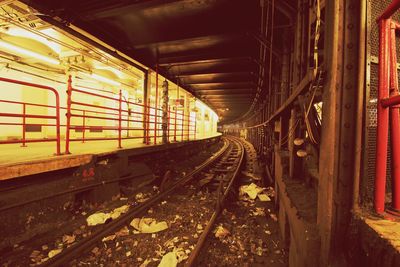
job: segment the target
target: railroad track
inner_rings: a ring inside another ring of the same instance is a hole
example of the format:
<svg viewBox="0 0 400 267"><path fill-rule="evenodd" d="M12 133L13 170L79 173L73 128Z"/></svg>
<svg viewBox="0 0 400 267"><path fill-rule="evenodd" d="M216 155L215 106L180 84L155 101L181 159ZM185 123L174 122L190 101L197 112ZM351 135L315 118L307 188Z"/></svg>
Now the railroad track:
<svg viewBox="0 0 400 267"><path fill-rule="evenodd" d="M207 191L211 188L215 192L212 207L213 211L204 229L198 239L184 266L192 266L195 262L198 255L220 211L224 201L233 184L234 180L238 173L244 157L244 150L243 145L239 139L234 137L228 137L224 139L224 145L222 149L213 156L182 178L166 188L161 192L135 207L132 207L129 211L118 218L108 223L89 236L75 243L71 246L66 248L60 253L44 262L41 266L60 266L80 257L83 254L88 251L101 241L104 237L109 236L128 224L134 218L140 216L160 202L184 186L191 186L199 190L206 187Z"/></svg>

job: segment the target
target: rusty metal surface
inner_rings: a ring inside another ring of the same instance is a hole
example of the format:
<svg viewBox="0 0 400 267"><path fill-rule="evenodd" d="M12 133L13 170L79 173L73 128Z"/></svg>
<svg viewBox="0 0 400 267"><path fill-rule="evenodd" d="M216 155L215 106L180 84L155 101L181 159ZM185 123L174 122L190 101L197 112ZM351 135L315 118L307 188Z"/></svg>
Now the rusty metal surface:
<svg viewBox="0 0 400 267"><path fill-rule="evenodd" d="M44 14L43 18L61 18L63 26L72 23L153 69L158 65L160 73L201 98L216 110L225 110L223 120L231 120L246 112L249 108L256 94L259 70L268 71L260 62L260 46L265 45L259 42L260 36L261 5L259 0L242 1L238 0L201 0L135 1L105 0L77 1L54 1L22 0L26 3L33 6ZM275 1L276 10L275 21L276 25L290 25L295 9L290 1ZM283 43L283 38L277 33L274 43ZM282 45L274 45L274 50ZM270 0L264 2L270 4Z"/></svg>

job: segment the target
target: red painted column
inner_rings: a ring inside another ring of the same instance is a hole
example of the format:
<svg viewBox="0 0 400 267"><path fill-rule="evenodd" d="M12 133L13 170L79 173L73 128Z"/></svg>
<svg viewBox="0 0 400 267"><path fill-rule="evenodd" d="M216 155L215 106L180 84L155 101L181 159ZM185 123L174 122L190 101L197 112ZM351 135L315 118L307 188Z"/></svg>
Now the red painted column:
<svg viewBox="0 0 400 267"><path fill-rule="evenodd" d="M388 134L388 128L389 110L381 105L381 100L388 97L389 93L389 46L390 20L385 19L379 21L379 74L377 110L377 128L376 151L376 168L375 181L374 204L375 211L378 213L384 213L385 196L386 178L387 156Z"/></svg>
<svg viewBox="0 0 400 267"><path fill-rule="evenodd" d="M122 148L122 144L121 140L122 136L122 92L120 89L119 94L119 110L118 129L118 148Z"/></svg>
<svg viewBox="0 0 400 267"><path fill-rule="evenodd" d="M391 157L392 169L391 167L392 175L392 208L396 211L400 211L400 126L399 109L395 108L390 108L391 136L391 146L392 152ZM396 41L395 25L391 22L390 39L390 97L395 96L399 94L397 68Z"/></svg>
<svg viewBox="0 0 400 267"><path fill-rule="evenodd" d="M67 104L66 123L66 147L65 152L66 154L70 154L69 146L70 144L70 132L71 118L71 114L72 88L72 79L70 74L68 81L67 96Z"/></svg>

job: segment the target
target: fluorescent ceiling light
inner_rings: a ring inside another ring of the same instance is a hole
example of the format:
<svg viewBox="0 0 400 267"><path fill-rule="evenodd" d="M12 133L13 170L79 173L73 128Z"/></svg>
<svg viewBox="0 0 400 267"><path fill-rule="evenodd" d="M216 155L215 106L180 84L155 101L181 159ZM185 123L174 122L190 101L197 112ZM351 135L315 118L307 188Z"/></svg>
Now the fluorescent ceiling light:
<svg viewBox="0 0 400 267"><path fill-rule="evenodd" d="M112 72L120 78L124 77L123 76L123 72L119 70L109 66L97 66L94 68L102 70L108 70Z"/></svg>
<svg viewBox="0 0 400 267"><path fill-rule="evenodd" d="M56 65L60 64L60 61L57 59L53 58L34 52L18 46L16 46L10 43L5 42L2 40L0 40L0 47L1 47L7 50L15 52L15 53L29 57L31 57L39 60L44 61L48 63Z"/></svg>
<svg viewBox="0 0 400 267"><path fill-rule="evenodd" d="M91 76L93 78L103 82L106 83L111 84L109 85L119 86L122 84L120 83L105 77L92 73Z"/></svg>
<svg viewBox="0 0 400 267"><path fill-rule="evenodd" d="M39 42L47 46L52 49L52 50L58 54L62 53L62 46L58 44L51 41L36 33L28 31L24 29L18 28L9 28L9 29L5 31L5 33L10 35L19 37L28 38ZM51 38L55 38L52 36L48 33L53 33L54 36L54 34L52 29L46 29L41 31L41 34L42 33L49 36Z"/></svg>

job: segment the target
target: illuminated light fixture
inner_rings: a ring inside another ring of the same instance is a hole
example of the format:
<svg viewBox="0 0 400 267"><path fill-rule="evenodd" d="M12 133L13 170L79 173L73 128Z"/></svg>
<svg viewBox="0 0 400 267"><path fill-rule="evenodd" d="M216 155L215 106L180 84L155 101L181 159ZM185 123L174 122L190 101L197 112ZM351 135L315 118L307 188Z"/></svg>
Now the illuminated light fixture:
<svg viewBox="0 0 400 267"><path fill-rule="evenodd" d="M56 65L60 64L60 61L54 58L49 57L32 51L26 49L3 41L4 40L0 40L0 47L1 47L7 50L12 51L18 54L24 55L28 57L30 57L47 62L48 63Z"/></svg>
<svg viewBox="0 0 400 267"><path fill-rule="evenodd" d="M120 78L124 77L123 76L123 72L119 70L109 66L97 66L94 68L101 70L108 70L112 72Z"/></svg>
<svg viewBox="0 0 400 267"><path fill-rule="evenodd" d="M108 84L116 86L120 86L122 84L120 83L105 77L92 73L91 76L93 78Z"/></svg>

